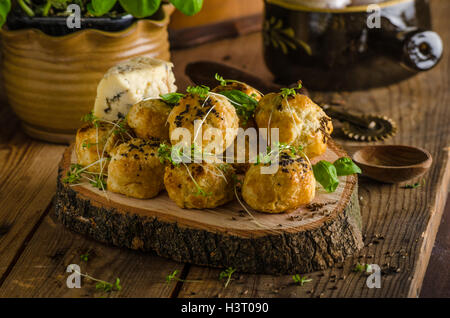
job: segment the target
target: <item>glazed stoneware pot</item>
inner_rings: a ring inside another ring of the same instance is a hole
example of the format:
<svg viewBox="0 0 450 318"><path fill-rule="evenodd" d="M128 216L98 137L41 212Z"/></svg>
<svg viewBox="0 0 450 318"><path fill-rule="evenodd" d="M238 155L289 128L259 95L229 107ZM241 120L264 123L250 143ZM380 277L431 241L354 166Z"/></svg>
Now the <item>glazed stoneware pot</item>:
<svg viewBox="0 0 450 318"><path fill-rule="evenodd" d="M73 135L82 124L80 118L93 108L98 83L106 71L119 62L140 55L144 55L170 61L167 27L170 15L174 9L172 5L165 5L162 10L163 14L161 20L140 19L124 30L116 32L103 31L94 29L86 29L63 36L50 36L37 29L1 30L2 44L4 85L8 101L14 112L21 120L25 132L32 137L52 142L62 143L71 142Z"/></svg>
<svg viewBox="0 0 450 318"><path fill-rule="evenodd" d="M264 53L266 64L279 82L289 84L301 79L306 87L319 90L354 90L387 85L407 78L420 72L429 70L438 63L442 55L443 45L439 35L431 31L429 1L425 0L265 0L265 8L263 32L264 40ZM374 14L378 14L378 21Z"/></svg>

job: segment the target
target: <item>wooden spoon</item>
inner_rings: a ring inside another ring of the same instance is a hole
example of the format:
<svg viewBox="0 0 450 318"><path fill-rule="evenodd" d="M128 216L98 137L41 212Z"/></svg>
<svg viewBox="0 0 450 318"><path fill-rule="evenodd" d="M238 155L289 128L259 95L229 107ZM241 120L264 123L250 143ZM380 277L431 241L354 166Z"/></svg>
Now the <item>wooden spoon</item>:
<svg viewBox="0 0 450 318"><path fill-rule="evenodd" d="M387 183L394 183L403 182L423 175L430 167L432 163L432 157L430 153L423 149L415 147L402 145L371 145L358 149L353 155L353 159L358 166L362 169L363 174L375 180Z"/></svg>

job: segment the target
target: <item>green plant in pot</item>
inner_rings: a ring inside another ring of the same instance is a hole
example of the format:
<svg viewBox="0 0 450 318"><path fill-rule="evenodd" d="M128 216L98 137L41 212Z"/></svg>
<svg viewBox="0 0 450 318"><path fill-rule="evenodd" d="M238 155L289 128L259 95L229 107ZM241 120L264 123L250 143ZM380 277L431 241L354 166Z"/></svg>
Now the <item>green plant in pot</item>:
<svg viewBox="0 0 450 318"><path fill-rule="evenodd" d="M188 15L193 15L202 9L203 0L33 0L0 0L0 17L2 45L2 70L4 79L3 83L9 104L20 119L26 133L33 137L49 141L66 143L73 139L73 134L81 124L80 117L92 109L96 94L97 85L106 70L124 60L141 55L170 60L170 55L167 28L170 15L175 8ZM74 4L79 7L79 24L75 27L68 27L68 21L78 13L72 9Z"/></svg>

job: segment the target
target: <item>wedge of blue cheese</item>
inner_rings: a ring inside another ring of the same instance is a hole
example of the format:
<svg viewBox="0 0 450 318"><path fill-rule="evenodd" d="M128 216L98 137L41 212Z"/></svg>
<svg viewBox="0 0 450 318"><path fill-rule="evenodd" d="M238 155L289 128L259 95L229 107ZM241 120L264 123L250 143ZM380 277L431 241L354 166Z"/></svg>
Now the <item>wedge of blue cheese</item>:
<svg viewBox="0 0 450 318"><path fill-rule="evenodd" d="M95 116L109 121L120 119L125 117L132 105L144 99L158 97L162 94L176 92L175 79L172 69L173 65L172 63L148 57L141 56L130 59L113 67L107 71L97 87L97 94L93 112Z"/></svg>

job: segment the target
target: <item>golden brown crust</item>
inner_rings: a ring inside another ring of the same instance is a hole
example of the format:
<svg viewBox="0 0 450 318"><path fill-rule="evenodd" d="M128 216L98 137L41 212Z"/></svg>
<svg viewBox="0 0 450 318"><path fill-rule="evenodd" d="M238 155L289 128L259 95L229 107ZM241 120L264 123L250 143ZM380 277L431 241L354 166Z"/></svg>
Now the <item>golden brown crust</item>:
<svg viewBox="0 0 450 318"><path fill-rule="evenodd" d="M118 145L124 142L129 138L126 133L116 133L116 127L110 123L98 122L97 127L90 123L78 129L76 136L75 147L78 165L87 166L97 161L101 158L109 158L112 150ZM100 172L101 170L106 173L108 164L108 160L105 160L88 168L88 171L95 172Z"/></svg>
<svg viewBox="0 0 450 318"><path fill-rule="evenodd" d="M199 209L214 208L224 204L232 200L234 192L232 177L234 173L234 169L229 164L223 164L203 163L199 164L193 163L185 165L181 163L177 166L169 165L165 168L164 183L169 196L180 208L192 208ZM198 186L198 188L192 179L193 178ZM193 176L190 178L189 172Z"/></svg>
<svg viewBox="0 0 450 318"><path fill-rule="evenodd" d="M184 128L188 129L191 135L191 140L190 144L192 144L195 138L201 139L200 130L194 131L194 120L203 121L202 128L202 133L205 134L209 128L217 128L221 134L223 142L219 143L222 153L232 143L237 134L237 130L239 123L239 119L234 108L224 96L211 95L205 100L196 95L189 94L180 100L179 104L174 107L168 116L168 120L170 127L169 131L172 144L173 146L181 140L174 138L173 132L176 128ZM204 150L211 141L202 139L202 146ZM213 150L210 153L220 153Z"/></svg>
<svg viewBox="0 0 450 318"><path fill-rule="evenodd" d="M146 139L157 138L161 140L169 140L169 127L167 120L169 114L172 108L161 100L157 99L147 99L133 105L128 113L127 118L128 124L133 130L138 138Z"/></svg>
<svg viewBox="0 0 450 318"><path fill-rule="evenodd" d="M224 86L220 85L214 88L212 92L218 93L224 91L234 90L238 90L253 98L257 101L261 99L263 95L256 89L249 85L245 83L239 82L231 82ZM253 118L248 118L250 119L242 118L238 113L239 121L239 127L246 129L250 127L256 127L256 124Z"/></svg>
<svg viewBox="0 0 450 318"><path fill-rule="evenodd" d="M120 193L135 198L146 199L154 197L164 188L163 180L164 172L164 167L161 163L158 154L159 141L153 140L145 140L138 138L134 138L128 142L120 145L114 149L110 163L108 167L107 189L113 192Z"/></svg>
<svg viewBox="0 0 450 318"><path fill-rule="evenodd" d="M301 205L310 203L314 199L315 193L315 181L311 166L304 157L298 156L292 157L288 154L284 152L280 153L279 167L276 173L272 174L262 174L260 169L263 165L252 165L246 172L242 188L242 197L249 206L258 211L272 213L278 213L297 208Z"/></svg>
<svg viewBox="0 0 450 318"><path fill-rule="evenodd" d="M307 156L311 158L319 155L325 152L327 142L333 129L331 120L320 107L313 102L310 98L304 95L298 94L283 99L279 93L271 93L264 96L259 103L255 115L256 122L259 128L279 128L279 142L286 143L295 146L303 146Z"/></svg>

